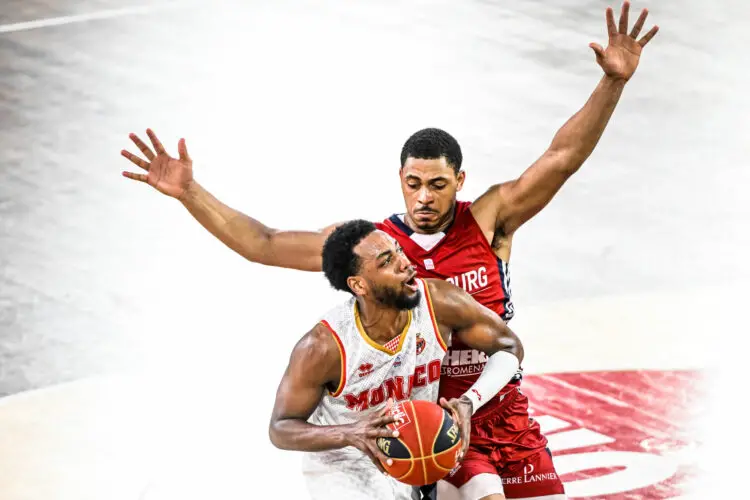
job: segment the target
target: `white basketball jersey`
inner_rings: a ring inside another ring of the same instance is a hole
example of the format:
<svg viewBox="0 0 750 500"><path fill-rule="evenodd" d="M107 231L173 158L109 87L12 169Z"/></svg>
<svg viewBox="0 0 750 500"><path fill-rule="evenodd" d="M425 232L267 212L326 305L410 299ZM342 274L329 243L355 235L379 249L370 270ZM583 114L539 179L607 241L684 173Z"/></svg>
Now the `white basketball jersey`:
<svg viewBox="0 0 750 500"><path fill-rule="evenodd" d="M342 366L340 382L335 392L325 394L308 421L317 425L338 425L352 423L364 413L382 410L390 397L399 402L410 399L437 402L442 360L447 348L440 335L433 313L426 282L417 279L421 295L419 304L410 311L406 326L400 335L384 346L376 343L368 337L360 321L356 300L352 298L324 315L322 322L329 329L341 352ZM328 494L335 483L347 491L360 490L366 498L376 498L370 486L376 478L384 479L366 455L354 448L348 447L342 449L305 454L304 471L311 488L319 484L328 484ZM388 493L387 498L409 498L410 489L388 477L383 488L392 488L401 494ZM334 476L349 479L333 481ZM349 498L360 498L354 495Z"/></svg>
<svg viewBox="0 0 750 500"><path fill-rule="evenodd" d="M421 293L420 303L409 312L407 324L400 336L383 346L371 340L362 327L354 298L327 313L322 321L330 330L341 351L342 367L340 382L336 392L325 394L309 421L318 425L332 425L352 423L362 411L375 411L383 408L390 397L399 402L410 399L437 401L441 366L447 348L441 337L434 319L426 282L418 278L417 282Z"/></svg>

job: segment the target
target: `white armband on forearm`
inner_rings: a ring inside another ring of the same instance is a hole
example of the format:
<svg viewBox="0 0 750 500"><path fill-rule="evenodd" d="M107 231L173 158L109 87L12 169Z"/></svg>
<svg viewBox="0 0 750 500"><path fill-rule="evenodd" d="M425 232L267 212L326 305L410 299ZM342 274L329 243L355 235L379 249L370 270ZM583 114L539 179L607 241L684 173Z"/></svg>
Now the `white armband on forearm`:
<svg viewBox="0 0 750 500"><path fill-rule="evenodd" d="M463 394L473 402L473 414L486 403L498 394L502 388L506 386L519 369L519 360L515 355L506 351L499 351L489 357L481 374L476 382Z"/></svg>

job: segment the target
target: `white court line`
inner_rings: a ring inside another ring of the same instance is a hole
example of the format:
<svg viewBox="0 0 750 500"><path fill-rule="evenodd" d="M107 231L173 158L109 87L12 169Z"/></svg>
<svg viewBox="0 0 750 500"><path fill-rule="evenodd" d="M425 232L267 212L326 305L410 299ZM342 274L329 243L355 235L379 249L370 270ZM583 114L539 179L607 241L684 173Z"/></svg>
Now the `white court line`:
<svg viewBox="0 0 750 500"><path fill-rule="evenodd" d="M106 19L130 15L145 14L164 9L176 7L186 3L176 2L170 2L165 4L155 5L146 5L129 7L118 9L105 10L84 14L57 17L0 25L0 33L7 33L76 23L94 20Z"/></svg>
<svg viewBox="0 0 750 500"><path fill-rule="evenodd" d="M623 408L632 408L632 406L620 400L602 393L590 390L576 386L550 375L539 374L537 378L549 381L576 392L579 392L613 405Z"/></svg>
<svg viewBox="0 0 750 500"><path fill-rule="evenodd" d="M596 381L613 389L615 389L621 392L633 394L643 394L643 393L622 385L610 381L602 377L598 377L584 372L579 375L583 378ZM648 401L643 405L628 405L633 409L640 413L669 426L674 426L675 424L674 420L662 417L643 408L652 404Z"/></svg>

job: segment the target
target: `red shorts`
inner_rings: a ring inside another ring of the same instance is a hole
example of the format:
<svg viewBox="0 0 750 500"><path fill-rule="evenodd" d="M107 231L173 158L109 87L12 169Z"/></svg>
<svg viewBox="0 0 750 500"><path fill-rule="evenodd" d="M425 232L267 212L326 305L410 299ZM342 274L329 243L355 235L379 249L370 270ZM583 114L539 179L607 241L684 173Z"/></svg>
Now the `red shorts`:
<svg viewBox="0 0 750 500"><path fill-rule="evenodd" d="M528 416L528 399L516 387L507 393L496 409L477 420L473 420L469 449L465 458L456 470L445 480L459 489L479 474L492 474L500 477L502 484L501 491L493 491L484 493L504 493L507 499L542 497L559 495L564 499L564 487L555 470L550 451L546 448L547 440L542 434L539 424ZM495 480L498 485L495 489L500 489L499 483Z"/></svg>

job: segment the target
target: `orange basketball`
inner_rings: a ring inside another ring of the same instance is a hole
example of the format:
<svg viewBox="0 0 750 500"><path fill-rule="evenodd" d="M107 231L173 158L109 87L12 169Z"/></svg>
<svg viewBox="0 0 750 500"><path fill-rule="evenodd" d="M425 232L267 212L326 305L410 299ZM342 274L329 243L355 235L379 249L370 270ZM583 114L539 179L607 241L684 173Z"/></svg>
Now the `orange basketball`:
<svg viewBox="0 0 750 500"><path fill-rule="evenodd" d="M393 405L391 412L398 418L397 422L387 425L391 429L399 431L399 438L378 438L377 445L394 463L390 466L383 464L387 472L398 481L415 486L420 486L433 483L443 478L455 467L457 455L462 445L459 429L450 413L435 403L424 401L407 401Z"/></svg>

